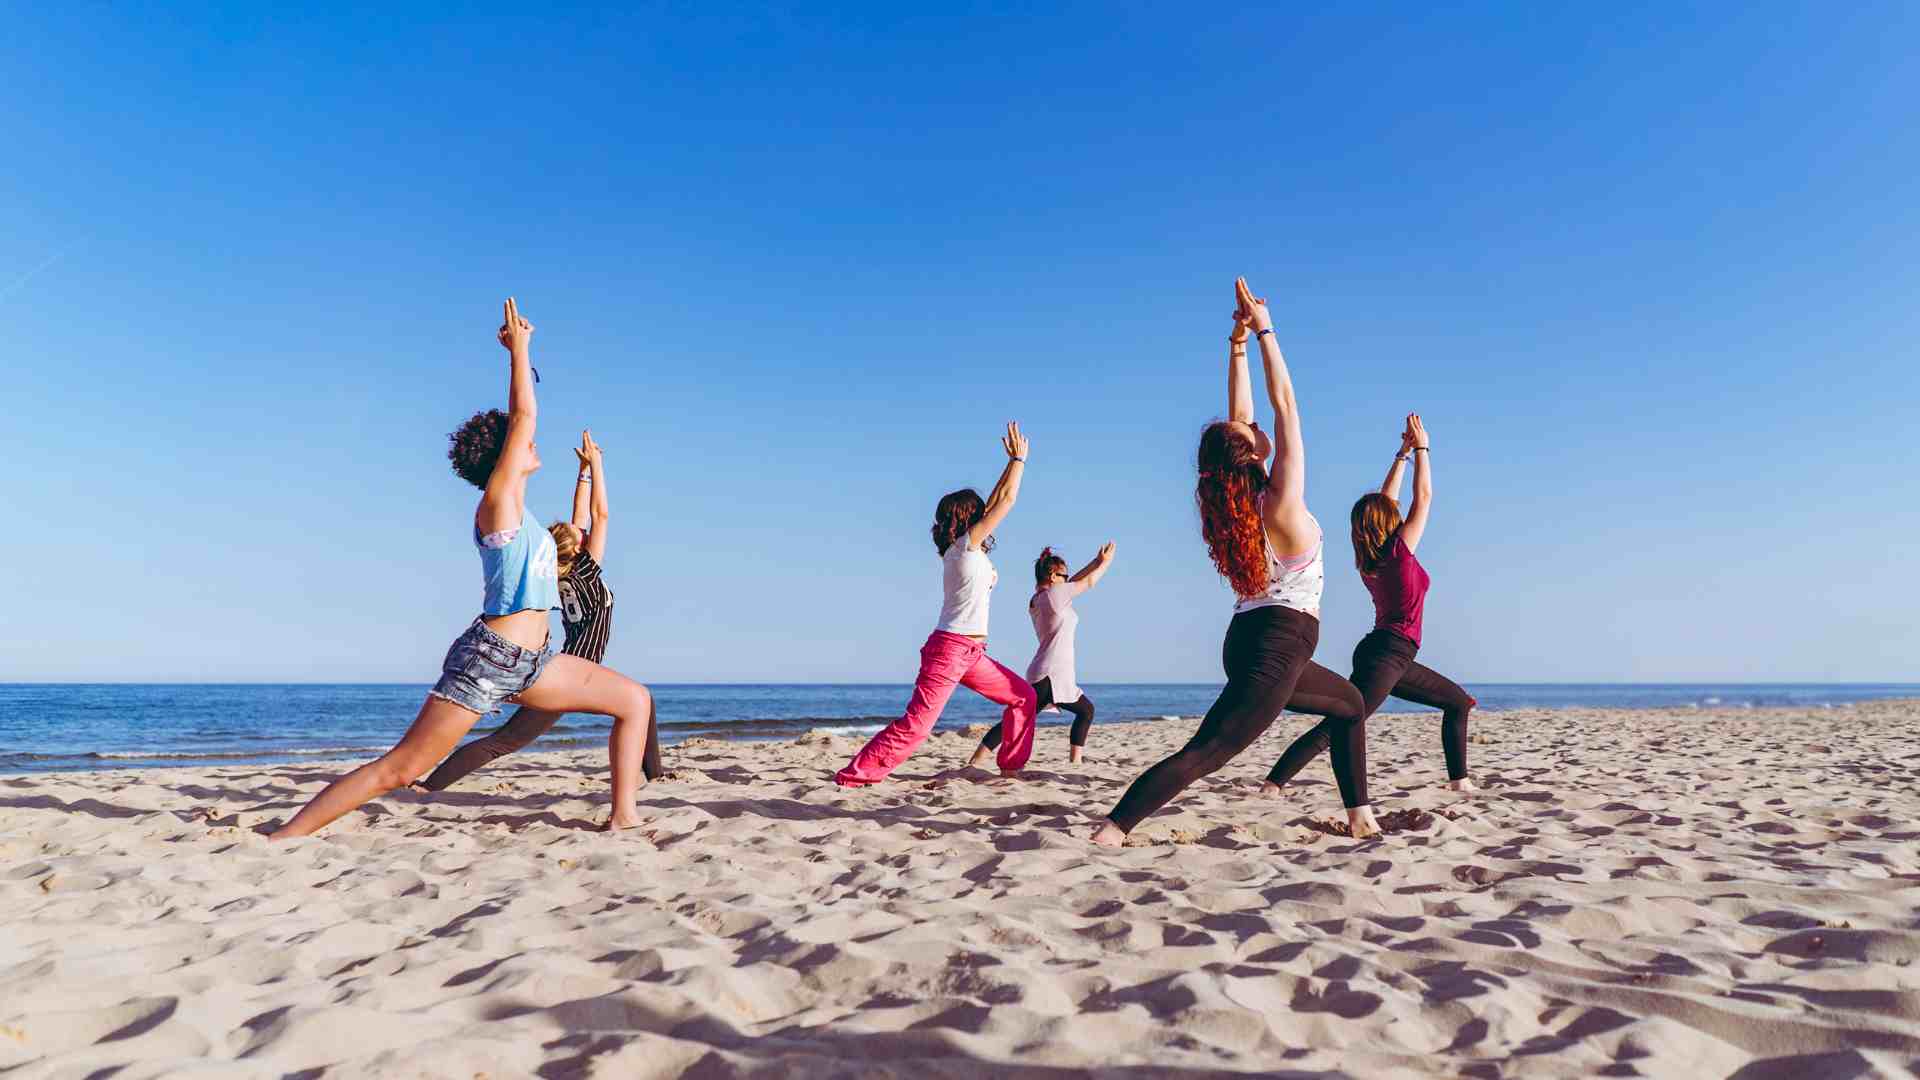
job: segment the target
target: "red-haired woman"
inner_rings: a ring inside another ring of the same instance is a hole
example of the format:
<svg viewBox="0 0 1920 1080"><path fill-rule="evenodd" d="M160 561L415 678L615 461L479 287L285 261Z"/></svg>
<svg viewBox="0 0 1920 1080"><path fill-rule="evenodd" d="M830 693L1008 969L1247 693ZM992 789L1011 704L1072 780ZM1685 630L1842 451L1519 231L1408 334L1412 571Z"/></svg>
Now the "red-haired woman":
<svg viewBox="0 0 1920 1080"><path fill-rule="evenodd" d="M1361 690L1369 718L1389 696L1443 710L1441 732L1450 790L1475 790L1467 772L1467 725L1475 699L1455 682L1415 661L1421 638L1424 601L1431 579L1414 555L1426 529L1432 500L1429 440L1419 414L1410 414L1394 461L1380 490L1362 496L1351 509L1350 530L1355 562L1376 606L1376 626L1354 647L1351 681ZM1261 791L1272 797L1328 745L1333 733L1324 722L1295 740L1277 761ZM1414 462L1414 497L1404 521L1399 513L1398 496L1409 456Z"/></svg>
<svg viewBox="0 0 1920 1080"><path fill-rule="evenodd" d="M937 505L930 534L943 563L943 606L938 624L923 646L918 674L905 714L874 736L834 778L842 786L862 786L883 780L925 740L957 686L963 685L1004 706L1002 724L1006 736L997 756L1002 774L1016 773L1031 754L1038 697L1028 681L986 655L989 601L998 576L987 554L994 545L993 532L1015 505L1030 445L1016 423L1009 423L1001 444L1009 459L990 496L984 500L970 487L944 495Z"/></svg>
<svg viewBox="0 0 1920 1080"><path fill-rule="evenodd" d="M552 713L581 712L613 717L609 744L613 797L608 829L628 828L640 823L634 797L642 780L642 758L654 706L648 688L608 668L574 655L554 655L549 643L550 610L559 604L556 542L526 507L526 485L541 463L535 441L537 413L529 343L534 330L509 297L497 338L510 354L509 409L479 412L452 434L449 458L456 473L482 491L469 527L483 572L483 610L447 651L440 674L411 726L391 751L331 783L268 839L277 840L309 835L344 814L423 775L451 751L479 720L509 702Z"/></svg>
<svg viewBox="0 0 1920 1080"><path fill-rule="evenodd" d="M1196 494L1202 530L1215 566L1231 584L1238 598L1222 649L1227 684L1186 746L1138 777L1091 838L1095 844L1117 846L1141 822L1199 778L1215 772L1264 733L1284 709L1326 717L1336 731L1332 749L1353 836L1364 837L1380 830L1364 797L1364 736L1359 724L1365 712L1362 696L1352 683L1311 660L1319 634L1318 612L1324 582L1323 535L1304 502L1304 447L1294 390L1265 305L1239 278L1229 358L1229 419L1205 427L1200 440ZM1270 438L1255 425L1245 345L1250 328L1260 342L1277 438Z"/></svg>
<svg viewBox="0 0 1920 1080"><path fill-rule="evenodd" d="M1047 546L1034 563L1036 587L1027 607L1040 645L1025 674L1037 693L1040 710L1064 710L1075 716L1070 729L1070 763L1081 763L1096 706L1077 685L1074 642L1078 616L1072 605L1077 596L1095 586L1111 564L1116 545L1109 540L1090 563L1070 576L1067 561ZM998 723L986 733L968 765L978 768L1002 743L1004 726Z"/></svg>

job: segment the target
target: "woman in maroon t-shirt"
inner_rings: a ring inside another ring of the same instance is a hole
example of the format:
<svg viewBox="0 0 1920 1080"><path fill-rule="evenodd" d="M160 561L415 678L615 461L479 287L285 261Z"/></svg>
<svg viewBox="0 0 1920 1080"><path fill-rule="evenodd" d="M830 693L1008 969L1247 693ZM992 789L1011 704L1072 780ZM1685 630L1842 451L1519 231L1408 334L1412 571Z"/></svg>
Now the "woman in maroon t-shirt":
<svg viewBox="0 0 1920 1080"><path fill-rule="evenodd" d="M1442 740L1451 790L1475 790L1467 772L1467 725L1475 699L1456 683L1414 660L1420 643L1424 599L1431 580L1414 555L1428 521L1432 492L1428 438L1418 414L1408 415L1400 449L1379 492L1362 496L1351 510L1351 534L1356 564L1376 606L1375 628L1354 649L1351 679L1364 696L1368 717L1390 696L1443 710ZM1284 752L1260 791L1271 797L1329 745L1330 733L1323 722L1296 739ZM1414 501L1403 522L1399 512L1398 494L1408 457L1414 460ZM1356 770L1364 784L1363 763Z"/></svg>

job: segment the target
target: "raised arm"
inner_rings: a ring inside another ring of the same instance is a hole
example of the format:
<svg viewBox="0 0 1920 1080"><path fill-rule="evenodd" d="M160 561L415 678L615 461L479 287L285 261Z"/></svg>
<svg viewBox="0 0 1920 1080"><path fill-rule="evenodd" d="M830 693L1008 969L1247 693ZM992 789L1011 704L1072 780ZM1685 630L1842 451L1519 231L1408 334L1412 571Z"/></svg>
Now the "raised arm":
<svg viewBox="0 0 1920 1080"><path fill-rule="evenodd" d="M1315 533L1304 501L1304 446L1297 404L1288 368L1275 338L1271 317L1264 299L1254 297L1244 278L1236 279L1236 291L1245 320L1250 323L1261 348L1269 396L1275 415L1265 521L1287 549L1280 554L1293 554L1312 547Z"/></svg>
<svg viewBox="0 0 1920 1080"><path fill-rule="evenodd" d="M1399 448L1379 492L1398 504L1400 491L1411 444L1410 427L1402 433Z"/></svg>
<svg viewBox="0 0 1920 1080"><path fill-rule="evenodd" d="M1407 423L1407 436L1411 442L1414 461L1413 501L1404 519L1400 534L1401 540L1410 552L1417 548L1428 522L1432 498L1432 486L1428 435L1418 414L1410 414Z"/></svg>
<svg viewBox="0 0 1920 1080"><path fill-rule="evenodd" d="M1228 391L1229 399L1229 419L1238 423L1256 424L1248 367L1247 342L1250 332L1249 325L1236 310L1232 331L1229 337Z"/></svg>
<svg viewBox="0 0 1920 1080"><path fill-rule="evenodd" d="M572 504L570 523L584 533L591 528L591 504L594 477L591 470L591 457L589 453L589 433L583 430L581 446L575 449L579 469Z"/></svg>
<svg viewBox="0 0 1920 1080"><path fill-rule="evenodd" d="M591 436L590 431L583 431L582 441L590 473L591 500L590 525L585 538L585 549L595 562L604 562L610 513L602 450Z"/></svg>
<svg viewBox="0 0 1920 1080"><path fill-rule="evenodd" d="M1264 461L1272 452L1271 440L1260 429L1254 412L1246 347L1251 328L1249 314L1236 309L1233 318L1233 327L1228 339L1229 347L1228 378L1229 418L1235 422L1248 424L1253 430L1258 456Z"/></svg>
<svg viewBox="0 0 1920 1080"><path fill-rule="evenodd" d="M1115 550L1115 542L1109 541L1098 552L1092 561L1068 579L1069 583L1075 587L1076 593L1082 592L1095 586L1110 566Z"/></svg>
<svg viewBox="0 0 1920 1080"><path fill-rule="evenodd" d="M1009 459L987 501L982 519L969 530L969 543L977 549L994 532L1010 511L1017 499L1029 447L1028 439L1021 433L1017 423L1009 421L1002 445Z"/></svg>
<svg viewBox="0 0 1920 1080"><path fill-rule="evenodd" d="M507 435L476 513L476 524L484 534L518 527L523 515L525 480L535 461L534 442L537 412L529 344L534 327L519 314L516 301L510 297L503 306L503 321L496 338L510 353L509 420Z"/></svg>

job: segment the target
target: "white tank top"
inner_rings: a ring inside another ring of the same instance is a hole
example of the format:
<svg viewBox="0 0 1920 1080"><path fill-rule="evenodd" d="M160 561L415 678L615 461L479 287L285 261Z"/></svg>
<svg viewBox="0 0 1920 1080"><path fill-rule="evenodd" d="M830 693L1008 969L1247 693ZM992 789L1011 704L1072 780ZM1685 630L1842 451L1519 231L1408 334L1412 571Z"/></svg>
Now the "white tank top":
<svg viewBox="0 0 1920 1080"><path fill-rule="evenodd" d="M936 630L962 635L983 637L987 635L991 592L997 582L997 573L986 553L971 546L970 538L963 535L949 546L943 557L943 607Z"/></svg>
<svg viewBox="0 0 1920 1080"><path fill-rule="evenodd" d="M1281 556L1274 549L1264 525L1264 492L1261 498L1261 509L1263 543L1267 556L1269 581L1266 590L1260 596L1239 598L1234 609L1236 613L1269 606L1284 606L1318 617L1324 586L1324 535L1316 520L1309 514L1317 535L1311 551L1301 555Z"/></svg>

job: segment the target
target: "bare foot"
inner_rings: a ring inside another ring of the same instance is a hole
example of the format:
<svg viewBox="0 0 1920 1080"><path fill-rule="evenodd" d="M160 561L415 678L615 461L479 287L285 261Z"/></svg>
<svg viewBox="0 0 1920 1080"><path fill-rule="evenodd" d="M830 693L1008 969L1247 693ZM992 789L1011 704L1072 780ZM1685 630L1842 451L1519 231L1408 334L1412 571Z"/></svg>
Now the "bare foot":
<svg viewBox="0 0 1920 1080"><path fill-rule="evenodd" d="M1126 833L1110 820L1106 820L1091 836L1090 840L1096 846L1119 847L1125 843Z"/></svg>
<svg viewBox="0 0 1920 1080"><path fill-rule="evenodd" d="M1004 780L1019 780L1024 779L1023 770L1019 769L1000 769L1000 778Z"/></svg>
<svg viewBox="0 0 1920 1080"><path fill-rule="evenodd" d="M1260 797L1271 799L1281 799L1284 794L1284 787L1271 781L1263 781L1256 794Z"/></svg>
<svg viewBox="0 0 1920 1080"><path fill-rule="evenodd" d="M973 768L984 767L988 760L994 756L995 752L984 745L980 745L976 749L968 763L968 767Z"/></svg>
<svg viewBox="0 0 1920 1080"><path fill-rule="evenodd" d="M1078 746L1074 746L1070 748L1070 763L1075 764L1079 764L1084 761L1083 748Z"/></svg>
<svg viewBox="0 0 1920 1080"><path fill-rule="evenodd" d="M1459 792L1473 792L1479 790L1470 778L1464 777L1458 780L1449 781L1445 787L1449 790Z"/></svg>
<svg viewBox="0 0 1920 1080"><path fill-rule="evenodd" d="M433 794L431 790L427 788L419 781L415 781L406 785L407 789L413 793L424 796L429 796Z"/></svg>
<svg viewBox="0 0 1920 1080"><path fill-rule="evenodd" d="M630 809L624 813L616 812L609 820L604 831L612 832L635 828L643 823L636 811Z"/></svg>
<svg viewBox="0 0 1920 1080"><path fill-rule="evenodd" d="M1350 834L1354 839L1363 839L1379 834L1382 830L1369 805L1348 809L1348 823Z"/></svg>

